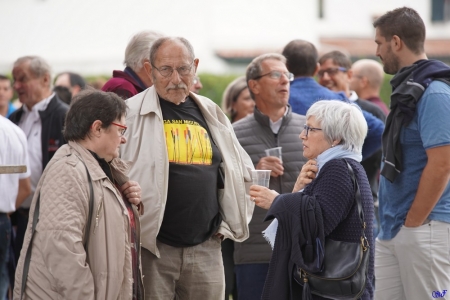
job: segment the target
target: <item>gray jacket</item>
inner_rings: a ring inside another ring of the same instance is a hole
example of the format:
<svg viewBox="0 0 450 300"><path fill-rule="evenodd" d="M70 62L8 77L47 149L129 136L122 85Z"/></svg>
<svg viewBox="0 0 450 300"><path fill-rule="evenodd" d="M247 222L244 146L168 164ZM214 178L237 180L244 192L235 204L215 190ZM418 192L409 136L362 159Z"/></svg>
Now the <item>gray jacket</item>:
<svg viewBox="0 0 450 300"><path fill-rule="evenodd" d="M232 125L241 145L251 158L254 165L256 166L260 159L265 156L265 149L281 146L284 171L283 175L276 178L271 176L270 183L270 188L280 193L291 193L299 173L303 165L308 160L302 156L302 143L299 136L306 121L306 117L292 112L289 105L288 110L283 119L282 124L277 135L271 131L269 117L263 114L256 108L253 115L250 115ZM250 237L245 241L241 243L235 243L234 258L235 264L258 263L269 263L272 251L269 245L260 232L266 229L269 223L263 223L267 210L255 206L253 217L249 225Z"/></svg>

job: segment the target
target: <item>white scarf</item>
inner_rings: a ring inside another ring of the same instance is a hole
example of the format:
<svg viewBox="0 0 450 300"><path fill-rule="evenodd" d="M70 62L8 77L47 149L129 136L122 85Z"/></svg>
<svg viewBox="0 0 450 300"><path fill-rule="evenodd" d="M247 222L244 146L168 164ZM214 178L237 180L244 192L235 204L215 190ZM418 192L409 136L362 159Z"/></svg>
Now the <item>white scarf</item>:
<svg viewBox="0 0 450 300"><path fill-rule="evenodd" d="M318 170L316 177L316 179L322 167L329 161L333 159L349 158L355 160L359 162L362 160L362 155L351 151L343 149L342 145L338 145L328 149L322 153L316 158ZM276 233L278 225L278 220L275 218L267 228L262 233L265 239L266 239L273 249L275 243ZM299 191L300 193L303 189Z"/></svg>

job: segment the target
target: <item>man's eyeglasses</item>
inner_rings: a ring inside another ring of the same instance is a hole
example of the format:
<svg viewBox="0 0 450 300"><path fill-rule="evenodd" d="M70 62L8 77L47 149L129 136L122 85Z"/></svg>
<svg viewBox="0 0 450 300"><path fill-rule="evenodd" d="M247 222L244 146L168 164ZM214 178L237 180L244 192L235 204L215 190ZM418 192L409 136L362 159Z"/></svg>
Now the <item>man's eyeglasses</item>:
<svg viewBox="0 0 450 300"><path fill-rule="evenodd" d="M318 77L323 77L326 72L329 76L333 76L336 75L339 71L343 72L347 72L347 69L343 67L337 67L335 68L330 68L318 71Z"/></svg>
<svg viewBox="0 0 450 300"><path fill-rule="evenodd" d="M110 123L121 128L119 131L122 137L124 135L127 129L127 126L123 125L113 122Z"/></svg>
<svg viewBox="0 0 450 300"><path fill-rule="evenodd" d="M310 131L314 132L316 130L323 130L320 128L309 127L309 126L305 124L304 127L304 131L306 131L305 137L308 137L309 130Z"/></svg>
<svg viewBox="0 0 450 300"><path fill-rule="evenodd" d="M169 66L163 66L159 68L155 67L152 63L152 67L158 71L163 77L169 77L173 75L174 70L178 70L177 71L180 76L185 76L190 74L193 66L193 61L190 65L184 66L183 66L176 68L175 69Z"/></svg>
<svg viewBox="0 0 450 300"><path fill-rule="evenodd" d="M282 75L284 75L289 79L287 80L291 81L294 79L294 75L292 73L288 72L274 71L272 71L265 74L255 77L254 80L260 79L261 78L265 76L269 76L272 79L278 80L280 79Z"/></svg>

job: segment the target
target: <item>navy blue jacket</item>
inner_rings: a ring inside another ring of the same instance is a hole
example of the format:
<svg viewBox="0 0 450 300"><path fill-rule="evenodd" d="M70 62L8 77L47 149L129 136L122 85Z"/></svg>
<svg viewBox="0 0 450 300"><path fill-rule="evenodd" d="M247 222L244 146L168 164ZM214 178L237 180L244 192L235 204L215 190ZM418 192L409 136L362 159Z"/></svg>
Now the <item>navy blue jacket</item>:
<svg viewBox="0 0 450 300"><path fill-rule="evenodd" d="M320 85L311 77L300 77L302 78L297 78L290 84L290 94L289 103L292 107L292 111L298 114L305 115L311 105L320 100L339 100L348 101L346 97L343 93L336 93ZM369 157L381 148L381 139L384 128L384 123L374 116L366 111L362 110L368 126L368 133L365 139L362 151L363 160Z"/></svg>
<svg viewBox="0 0 450 300"><path fill-rule="evenodd" d="M60 146L66 143L62 132L64 125L66 113L70 107L62 101L55 95L50 101L45 111L39 111L40 118L42 123L41 141L42 145L42 166L44 170L46 166ZM10 120L18 126L23 113L23 106L9 116Z"/></svg>

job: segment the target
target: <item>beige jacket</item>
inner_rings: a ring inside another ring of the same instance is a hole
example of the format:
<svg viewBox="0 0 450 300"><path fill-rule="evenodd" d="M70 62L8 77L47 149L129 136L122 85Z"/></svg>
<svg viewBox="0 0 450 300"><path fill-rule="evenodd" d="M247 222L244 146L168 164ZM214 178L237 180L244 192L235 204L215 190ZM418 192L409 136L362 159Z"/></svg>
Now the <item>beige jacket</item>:
<svg viewBox="0 0 450 300"><path fill-rule="evenodd" d="M121 148L121 157L134 163L129 175L140 183L142 190L142 200L146 210L146 214L141 219L142 228L141 233L142 246L159 257L159 252L156 246L156 239L163 219L166 202L168 185L169 163L164 132L163 118L156 90L152 87L127 100L128 108L127 123L128 129L126 133L127 141ZM220 234L235 241L243 241L249 237L248 223L250 222L254 207L254 203L250 201L248 193L251 182L251 171L254 167L250 158L240 145L235 135L231 124L226 116L216 104L207 98L191 93L191 96L198 105L204 117L212 136L222 156L223 162L221 166L224 172L225 182L225 189L219 191L219 200L220 210L223 220L218 230Z"/></svg>
<svg viewBox="0 0 450 300"><path fill-rule="evenodd" d="M119 192L107 177L92 154L78 143L70 142L58 150L47 166L38 185L30 210L30 217L16 273L14 295L14 299L20 299L20 294L25 255L30 243L31 229L37 196L40 191L40 215L33 240L31 260L24 299L132 299L132 273L130 245L130 228L128 212ZM94 209L87 255L83 245L84 232L89 210L89 186L85 167L81 160L85 162L91 176L94 190ZM120 185L128 181L126 174L128 166L118 158L111 163L113 175ZM140 229L138 214L135 208L137 233Z"/></svg>

